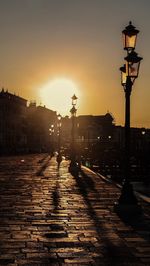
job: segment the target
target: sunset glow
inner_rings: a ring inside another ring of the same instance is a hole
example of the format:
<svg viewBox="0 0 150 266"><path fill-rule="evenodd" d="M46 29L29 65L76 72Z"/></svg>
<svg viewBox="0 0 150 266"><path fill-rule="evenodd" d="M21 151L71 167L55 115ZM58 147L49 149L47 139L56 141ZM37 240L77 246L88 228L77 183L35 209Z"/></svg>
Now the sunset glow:
<svg viewBox="0 0 150 266"><path fill-rule="evenodd" d="M149 28L150 24L149 12L150 8L150 1L136 1L136 9L135 6L135 1L109 1L89 0L75 1L57 0L59 1L45 0L27 0L25 1L15 0L0 1L0 30L1 34L0 65L0 70L1 76L0 83L5 89L30 101L36 101L37 106L40 102L48 107L64 114L69 114L70 103L70 95L72 92L77 94L78 100L78 110L77 115L89 114L98 115L104 114L109 110L115 118L116 124L120 125L124 125L124 93L121 84L119 67L124 63L124 54L122 38L122 31L128 24L130 20L140 32L136 44L136 49L143 60L140 69L139 77L135 82L132 95L131 116L131 125L134 127L150 127L149 108L150 91L149 87L150 81L149 67L150 63L150 54L149 52L150 40ZM70 89L60 88L55 94L52 88L54 79L61 80L71 80ZM61 100L60 97L62 91L63 97Z"/></svg>
<svg viewBox="0 0 150 266"><path fill-rule="evenodd" d="M71 107L71 98L73 95L74 93L79 99L79 89L75 83L71 80L66 78L58 78L49 81L40 87L39 94L41 101L42 105L46 105L46 107L51 108L49 109L55 110L62 114L63 115L69 115L69 111Z"/></svg>

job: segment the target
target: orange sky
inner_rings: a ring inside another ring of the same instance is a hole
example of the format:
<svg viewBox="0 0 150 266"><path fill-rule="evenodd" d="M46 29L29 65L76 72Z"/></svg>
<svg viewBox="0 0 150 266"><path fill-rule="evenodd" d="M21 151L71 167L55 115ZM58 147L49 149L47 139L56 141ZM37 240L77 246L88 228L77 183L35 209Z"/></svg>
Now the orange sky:
<svg viewBox="0 0 150 266"><path fill-rule="evenodd" d="M40 89L44 84L48 83L55 78L65 77L73 81L80 91L80 101L78 105L78 114L104 114L109 110L114 117L117 124L124 124L124 93L120 83L120 78L119 67L123 65L123 60L126 55L122 45L121 32L131 19L134 25L140 30L137 43L136 51L144 58L142 62L139 77L135 82L131 98L131 126L150 127L149 103L150 95L149 85L150 81L149 69L150 61L150 55L149 51L150 43L149 28L150 20L149 15L150 3L145 0L141 1L137 0L135 9L135 1L109 0L102 1L96 0L84 0L80 1L58 0L54 1L48 0L27 0L25 1L15 0L0 1L0 30L1 34L0 39L1 43L0 56L0 82L1 86L29 100L35 100L39 103L41 102ZM66 115L69 115L70 106L66 106ZM58 103L55 104L57 109ZM68 94L66 90L66 98ZM41 104L45 104L43 100Z"/></svg>

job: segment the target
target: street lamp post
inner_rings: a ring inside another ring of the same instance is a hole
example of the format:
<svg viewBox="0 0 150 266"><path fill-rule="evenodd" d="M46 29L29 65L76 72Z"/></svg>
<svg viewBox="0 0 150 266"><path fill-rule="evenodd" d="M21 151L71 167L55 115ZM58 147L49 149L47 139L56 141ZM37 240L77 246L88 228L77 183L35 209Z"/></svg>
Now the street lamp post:
<svg viewBox="0 0 150 266"><path fill-rule="evenodd" d="M77 99L78 99L75 94L72 97L72 107L70 111L71 115L72 124L71 135L71 160L69 168L70 171L74 171L77 166L76 161L75 145L75 121L77 109L76 110Z"/></svg>
<svg viewBox="0 0 150 266"><path fill-rule="evenodd" d="M58 121L57 125L58 129L58 154L60 154L60 149L61 135L61 116L59 113L57 117Z"/></svg>
<svg viewBox="0 0 150 266"><path fill-rule="evenodd" d="M52 155L54 151L54 125L52 124L49 130L50 134L49 132L50 138L51 150L50 148Z"/></svg>
<svg viewBox="0 0 150 266"><path fill-rule="evenodd" d="M57 132L58 138L58 153L57 157L58 169L62 160L61 151L60 143L61 139L61 116L59 113L57 117L58 121L57 125L58 129L58 134Z"/></svg>
<svg viewBox="0 0 150 266"><path fill-rule="evenodd" d="M133 188L131 183L130 182L131 173L130 164L130 98L132 90L132 87L136 78L138 77L140 62L142 58L138 56L138 54L134 51L136 43L137 35L139 32L132 24L130 21L129 24L122 32L123 34L124 48L127 52L127 56L124 58L126 63L120 68L121 74L121 83L123 87L125 94L125 155L124 170L125 168L124 175L124 181L121 193L121 195L117 203L115 203L114 210L121 215L124 215L133 216L137 214L141 213L141 208L133 191Z"/></svg>

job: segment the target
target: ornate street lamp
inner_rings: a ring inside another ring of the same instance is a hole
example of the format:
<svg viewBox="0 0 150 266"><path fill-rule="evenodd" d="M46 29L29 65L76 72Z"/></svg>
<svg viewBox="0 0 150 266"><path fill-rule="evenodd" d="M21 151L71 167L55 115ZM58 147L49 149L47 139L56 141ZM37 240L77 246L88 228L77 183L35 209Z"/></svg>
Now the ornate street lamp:
<svg viewBox="0 0 150 266"><path fill-rule="evenodd" d="M72 101L72 106L76 106L77 102L77 98L78 99L75 94L71 97Z"/></svg>
<svg viewBox="0 0 150 266"><path fill-rule="evenodd" d="M54 127L53 123L49 129L49 133L50 131L49 136L50 134L51 149L52 155L54 151Z"/></svg>
<svg viewBox="0 0 150 266"><path fill-rule="evenodd" d="M135 28L130 22L123 32L124 38L124 49L127 50L127 55L124 59L126 60L126 64L125 64L120 68L121 74L121 83L124 89L125 95L125 150L124 173L124 181L122 189L121 195L117 203L115 203L114 209L118 214L127 216L128 214L128 217L136 215L140 213L141 213L141 207L138 203L137 199L133 191L133 188L130 182L130 176L131 178L130 171L131 173L130 166L130 97L132 89L133 84L135 80L138 76L139 72L140 60L141 62L142 58L138 56L136 52L134 51L136 42L136 38L139 31L135 29Z"/></svg>
<svg viewBox="0 0 150 266"><path fill-rule="evenodd" d="M120 66L121 76L121 84L124 88L125 89L127 77L126 72L126 65L124 64L121 68Z"/></svg>
<svg viewBox="0 0 150 266"><path fill-rule="evenodd" d="M59 113L57 117L58 121L57 125L58 129L58 135L57 133L58 137L58 154L60 154L60 147L61 133L61 116Z"/></svg>
<svg viewBox="0 0 150 266"><path fill-rule="evenodd" d="M58 135L57 133L58 139L58 153L57 157L58 169L62 160L61 151L60 147L61 135L61 116L59 113L57 117L58 121L57 125L58 129Z"/></svg>
<svg viewBox="0 0 150 266"><path fill-rule="evenodd" d="M69 169L72 173L76 168L77 167L76 160L75 145L75 122L76 114L77 110L75 106L76 106L77 102L77 98L78 99L75 94L74 94L71 99L72 99L72 107L70 111L71 115L72 124L71 135L71 160L69 168Z"/></svg>
<svg viewBox="0 0 150 266"><path fill-rule="evenodd" d="M128 78L129 76L132 82L132 84L133 84L135 80L138 76L139 72L140 63L142 59L142 57L139 57L137 53L133 51L132 51L127 55L129 56L125 57L126 63L126 75Z"/></svg>
<svg viewBox="0 0 150 266"><path fill-rule="evenodd" d="M137 34L139 33L139 30L138 30L133 26L131 21L130 20L129 24L122 32L123 37L123 41L124 49L128 51L129 52L130 50L134 50L136 45Z"/></svg>

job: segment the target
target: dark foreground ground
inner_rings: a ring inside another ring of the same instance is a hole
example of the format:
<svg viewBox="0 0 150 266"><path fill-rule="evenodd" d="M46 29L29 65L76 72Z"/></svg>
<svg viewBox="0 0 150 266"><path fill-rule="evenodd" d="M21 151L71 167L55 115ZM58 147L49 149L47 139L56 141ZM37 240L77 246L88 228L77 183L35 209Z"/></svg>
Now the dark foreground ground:
<svg viewBox="0 0 150 266"><path fill-rule="evenodd" d="M32 266L38 265L42 266L47 265L115 265L119 266L126 265L138 266L143 265L150 265L150 225L149 221L150 215L149 204L140 199L144 213L142 217L133 222L128 223L122 220L114 213L113 208L114 203L118 198L120 194L119 188L107 182L86 168L83 168L84 173L74 178L68 171L68 161L63 161L59 170L57 167L55 157L51 159L44 155L29 155L22 157L9 157L0 159L0 265L25 265Z"/></svg>

